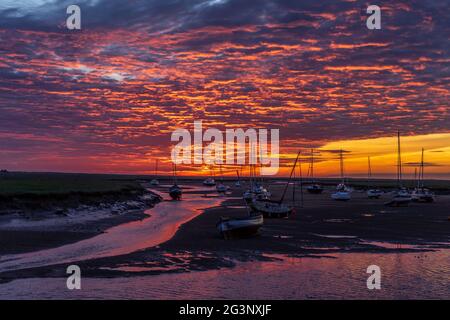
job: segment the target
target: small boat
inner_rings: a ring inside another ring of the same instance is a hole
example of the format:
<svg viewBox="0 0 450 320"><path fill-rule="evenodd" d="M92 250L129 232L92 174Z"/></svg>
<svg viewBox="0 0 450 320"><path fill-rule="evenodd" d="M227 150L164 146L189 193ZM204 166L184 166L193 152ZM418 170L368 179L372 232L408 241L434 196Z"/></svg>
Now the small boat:
<svg viewBox="0 0 450 320"><path fill-rule="evenodd" d="M382 196L383 192L380 190L376 188L371 188L370 184L372 176L371 164L370 155L368 158L368 186L367 195L369 199L378 199Z"/></svg>
<svg viewBox="0 0 450 320"><path fill-rule="evenodd" d="M312 194L321 194L323 191L323 187L321 185L317 184L315 184L307 186L307 191Z"/></svg>
<svg viewBox="0 0 450 320"><path fill-rule="evenodd" d="M323 192L323 188L320 184L316 183L315 184L314 175L314 149L311 149L311 160L309 170L310 168L310 175L312 183L312 185L307 186L307 191L312 194L320 194Z"/></svg>
<svg viewBox="0 0 450 320"><path fill-rule="evenodd" d="M407 188L403 187L402 178L402 165L401 154L400 135L400 131L398 131L397 138L397 179L398 189L395 193L391 201L385 203L386 206L391 206L395 207L404 206L408 206L411 201L411 195L407 189Z"/></svg>
<svg viewBox="0 0 450 320"><path fill-rule="evenodd" d="M203 181L203 185L208 186L215 186L216 184L215 180L214 179L210 177L211 178L208 178Z"/></svg>
<svg viewBox="0 0 450 320"><path fill-rule="evenodd" d="M182 194L182 188L175 184L169 188L169 193L170 197L174 200L181 200Z"/></svg>
<svg viewBox="0 0 450 320"><path fill-rule="evenodd" d="M170 197L174 200L181 200L182 194L182 189L177 183L176 164L173 164L173 183L174 183L169 189L169 193Z"/></svg>
<svg viewBox="0 0 450 320"><path fill-rule="evenodd" d="M411 196L411 200L415 202L423 202L430 203L435 201L434 194L429 189L425 188L417 188L412 192Z"/></svg>
<svg viewBox="0 0 450 320"><path fill-rule="evenodd" d="M158 159L156 160L155 169L155 178L150 181L150 184L153 186L158 186L159 184L159 182L156 177L158 172Z"/></svg>
<svg viewBox="0 0 450 320"><path fill-rule="evenodd" d="M383 195L383 191L382 191L378 189L370 189L367 191L367 195L369 199L378 199Z"/></svg>
<svg viewBox="0 0 450 320"><path fill-rule="evenodd" d="M423 202L430 203L435 201L434 195L429 189L425 188L424 183L424 149L422 148L421 164L420 165L419 177L417 180L417 186L412 193L411 196L412 201L417 202Z"/></svg>
<svg viewBox="0 0 450 320"><path fill-rule="evenodd" d="M401 188L395 192L393 197L390 202L385 203L385 205L394 207L407 206L408 206L411 201L412 200L411 195L407 189L405 188Z"/></svg>
<svg viewBox="0 0 450 320"><path fill-rule="evenodd" d="M221 183L219 183L216 187L217 192L221 193L225 193L228 189L228 187Z"/></svg>
<svg viewBox="0 0 450 320"><path fill-rule="evenodd" d="M256 212L261 214L265 217L270 218L286 218L294 212L293 208L277 201L269 200L264 200L252 199L254 200L250 203L250 207Z"/></svg>
<svg viewBox="0 0 450 320"><path fill-rule="evenodd" d="M351 200L351 189L350 189L345 185L344 170L343 150L341 148L340 153L340 160L341 182L336 188L336 192L331 195L331 199L338 201L347 201Z"/></svg>
<svg viewBox="0 0 450 320"><path fill-rule="evenodd" d="M259 234L259 229L262 227L264 219L263 220L263 215L259 214L257 215L253 215L246 217L238 218L234 218L222 217L217 224L217 228L224 238L227 239L246 237L250 237Z"/></svg>
<svg viewBox="0 0 450 320"><path fill-rule="evenodd" d="M252 201L253 200L253 196L254 196L252 192L250 191L252 190L247 190L245 193L244 191L243 198L246 202Z"/></svg>
<svg viewBox="0 0 450 320"><path fill-rule="evenodd" d="M241 187L240 177L239 172L237 169L236 171L238 179L235 183L235 185L234 183L235 187L239 187L237 188Z"/></svg>

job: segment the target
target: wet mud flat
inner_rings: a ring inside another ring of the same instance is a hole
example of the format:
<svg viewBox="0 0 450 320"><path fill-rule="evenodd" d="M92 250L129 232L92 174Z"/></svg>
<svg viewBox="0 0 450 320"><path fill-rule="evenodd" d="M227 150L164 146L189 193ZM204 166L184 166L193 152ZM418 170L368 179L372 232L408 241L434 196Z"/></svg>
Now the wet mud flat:
<svg viewBox="0 0 450 320"><path fill-rule="evenodd" d="M246 214L247 210L241 197L243 189L237 189L224 197L221 205L207 210L182 226L170 240L157 246L128 254L76 262L82 268L84 276L100 278L105 277L125 277L196 271L234 267L238 262L253 261L267 261L281 259L279 255L295 257L307 257L321 259L334 259L337 253L373 253L380 254L424 252L450 248L450 223L449 219L450 196L437 196L437 201L431 204L413 203L408 207L392 208L383 205L391 197L388 193L380 199L374 200L367 199L365 193L355 191L350 202L337 202L330 199L331 189L326 189L322 195L312 195L304 193L302 203L297 189L294 204L291 193L286 199L296 206L296 214L286 219L265 219L264 225L259 236L246 239L223 240L214 226L221 216L239 217ZM0 277L3 282L19 278L38 277L65 277L65 264L2 272ZM274 199L281 194L282 186L273 184L270 188ZM217 197L213 192L204 192L203 197ZM192 191L198 194L202 192Z"/></svg>

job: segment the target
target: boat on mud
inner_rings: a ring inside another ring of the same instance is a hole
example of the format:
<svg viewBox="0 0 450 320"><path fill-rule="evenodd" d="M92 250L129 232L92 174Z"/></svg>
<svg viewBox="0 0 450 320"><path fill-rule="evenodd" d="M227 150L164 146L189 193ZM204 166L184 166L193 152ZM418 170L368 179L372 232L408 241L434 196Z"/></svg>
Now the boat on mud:
<svg viewBox="0 0 450 320"><path fill-rule="evenodd" d="M311 149L311 154L309 170L312 185L307 186L306 190L307 188L308 193L313 194L320 194L322 193L324 189L323 188L320 184L316 183L314 177L314 149Z"/></svg>
<svg viewBox="0 0 450 320"><path fill-rule="evenodd" d="M368 179L367 186L368 190L367 191L367 195L369 199L379 199L382 195L383 193L384 192L379 189L371 187L371 181L372 175L371 162L370 155L368 158Z"/></svg>
<svg viewBox="0 0 450 320"><path fill-rule="evenodd" d="M435 201L434 193L432 193L429 189L424 186L424 150L422 147L422 152L419 172L419 176L417 180L417 186L414 190L411 195L411 200L415 202L421 202L430 203Z"/></svg>
<svg viewBox="0 0 450 320"><path fill-rule="evenodd" d="M254 236L260 233L259 231L263 224L264 220L263 215L259 214L257 215L251 215L247 217L235 218L222 217L216 226L220 233L225 239L242 238Z"/></svg>
<svg viewBox="0 0 450 320"><path fill-rule="evenodd" d="M395 207L404 206L408 206L412 199L410 194L407 188L403 187L402 168L401 148L400 137L400 131L398 131L397 136L397 178L398 190L394 193L393 198L389 201L384 204L387 206Z"/></svg>
<svg viewBox="0 0 450 320"><path fill-rule="evenodd" d="M203 185L208 186L215 186L216 184L215 180L211 177L209 178L208 178L203 181Z"/></svg>
<svg viewBox="0 0 450 320"><path fill-rule="evenodd" d="M182 196L182 189L179 185L178 187L177 181L176 164L173 164L173 185L168 189L170 197L174 200L181 200Z"/></svg>
<svg viewBox="0 0 450 320"><path fill-rule="evenodd" d="M340 153L340 166L341 178L341 182L336 188L336 192L334 192L331 196L332 199L338 201L347 201L351 200L351 189L349 188L345 185L344 168L343 150L341 148Z"/></svg>
<svg viewBox="0 0 450 320"><path fill-rule="evenodd" d="M286 218L295 212L293 207L287 205L283 203L288 188L295 170L300 154L299 152L295 161L289 178L284 189L281 199L277 201L266 199L259 199L254 196L252 200L249 205L252 210L257 213L261 214L265 217L270 218Z"/></svg>
<svg viewBox="0 0 450 320"><path fill-rule="evenodd" d="M155 178L150 181L150 185L155 186L159 186L159 182L157 178L156 178L158 174L158 160L157 158L155 165Z"/></svg>

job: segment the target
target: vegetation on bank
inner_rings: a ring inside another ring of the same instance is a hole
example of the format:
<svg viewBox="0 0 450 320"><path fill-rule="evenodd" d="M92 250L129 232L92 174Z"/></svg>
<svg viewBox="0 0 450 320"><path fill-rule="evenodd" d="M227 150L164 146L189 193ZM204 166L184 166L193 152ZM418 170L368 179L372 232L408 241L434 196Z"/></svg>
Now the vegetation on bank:
<svg viewBox="0 0 450 320"><path fill-rule="evenodd" d="M142 188L140 184L134 176L105 175L95 174L75 174L53 173L20 173L11 172L0 174L0 195L6 196L27 194L40 195L55 194L57 195L73 193L96 193L115 192L135 190L141 190Z"/></svg>

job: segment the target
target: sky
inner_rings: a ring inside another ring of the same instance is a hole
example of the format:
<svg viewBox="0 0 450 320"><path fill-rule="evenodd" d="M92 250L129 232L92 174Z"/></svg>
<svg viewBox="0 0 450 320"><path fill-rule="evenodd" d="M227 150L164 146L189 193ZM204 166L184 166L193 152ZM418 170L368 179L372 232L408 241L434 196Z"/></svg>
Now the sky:
<svg viewBox="0 0 450 320"><path fill-rule="evenodd" d="M64 1L36 0L0 0L0 167L13 171L42 171L128 173L154 173L155 159L159 159L160 173L170 172L171 133L178 128L193 129L194 120L202 120L205 128L263 128L280 130L280 154L283 165L289 165L299 149L304 153L303 162L307 162L310 147L317 149L315 173L319 176L337 176L336 150L344 149L346 176L364 176L367 172L367 157L371 155L374 171L381 177L395 176L396 150L395 134L401 130L406 174L412 174L420 158L421 147L425 148L427 173L430 178L450 178L450 93L449 0L382 1L218 0L76 0ZM67 6L77 4L81 9L82 30L68 30L65 25ZM368 30L366 7L376 3L381 9L381 30ZM179 174L209 174L206 167L179 166ZM225 167L225 171L234 174L234 169ZM286 166L280 174L289 172Z"/></svg>

